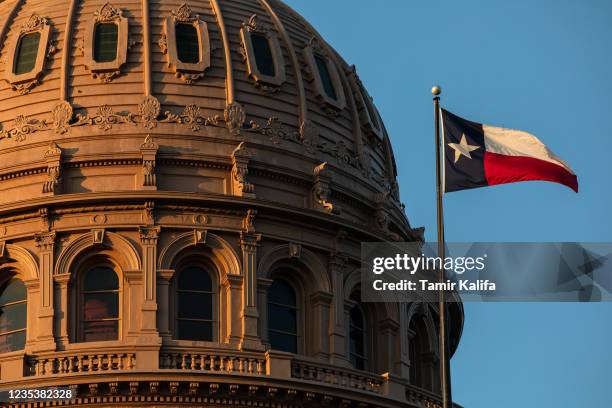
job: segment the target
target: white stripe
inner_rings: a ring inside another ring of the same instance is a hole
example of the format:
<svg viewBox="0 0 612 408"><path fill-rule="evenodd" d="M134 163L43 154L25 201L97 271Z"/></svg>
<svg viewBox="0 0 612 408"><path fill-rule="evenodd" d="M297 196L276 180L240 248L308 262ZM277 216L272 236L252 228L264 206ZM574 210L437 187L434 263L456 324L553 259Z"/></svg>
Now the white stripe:
<svg viewBox="0 0 612 408"><path fill-rule="evenodd" d="M485 147L486 151L503 155L530 157L538 159L562 166L567 170L573 174L574 173L570 166L559 158L545 145L536 137L529 133L520 130L508 129L490 126L483 124Z"/></svg>

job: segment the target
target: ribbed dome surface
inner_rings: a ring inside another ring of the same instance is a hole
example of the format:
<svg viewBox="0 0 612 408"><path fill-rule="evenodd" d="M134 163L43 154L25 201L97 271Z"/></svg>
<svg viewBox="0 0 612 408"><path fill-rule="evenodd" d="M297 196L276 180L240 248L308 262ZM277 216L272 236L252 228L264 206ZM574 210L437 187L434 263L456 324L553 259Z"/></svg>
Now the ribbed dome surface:
<svg viewBox="0 0 612 408"><path fill-rule="evenodd" d="M64 163L78 163L94 158L130 159L130 152L138 152L147 134L159 147L158 155L172 168L165 177L158 177L158 189L229 194L229 187L220 179L197 180L198 170L180 170L190 160L229 165L234 151L243 140L250 156L251 182L266 172L289 177L294 184L320 178L335 188L314 193L323 210L358 223L371 223L371 210L385 206L404 235L409 229L400 207L392 153L383 123L355 71L295 12L277 0L174 0L134 1L8 0L0 3L1 78L0 87L0 179L9 179L18 171L44 163L51 140L61 148ZM37 61L41 68L25 79L12 74L20 38L34 29L43 33L48 28L48 41ZM112 22L119 26L117 59L113 67L94 61L92 51L95 46L95 25ZM196 26L200 39L200 64L185 64L176 58L177 46L174 23ZM84 173L78 180L66 181L63 193L137 189L130 178L109 183L100 175L94 180ZM281 194L276 186L255 181L257 198L302 207L310 205L301 194L285 189ZM267 38L273 60L274 78L259 71L254 54L254 36ZM2 195L0 203L30 199L40 194L38 188L20 188L17 195ZM14 186L5 183L0 189L9 193ZM127 33L120 26L126 21ZM120 59L124 49L125 63Z"/></svg>

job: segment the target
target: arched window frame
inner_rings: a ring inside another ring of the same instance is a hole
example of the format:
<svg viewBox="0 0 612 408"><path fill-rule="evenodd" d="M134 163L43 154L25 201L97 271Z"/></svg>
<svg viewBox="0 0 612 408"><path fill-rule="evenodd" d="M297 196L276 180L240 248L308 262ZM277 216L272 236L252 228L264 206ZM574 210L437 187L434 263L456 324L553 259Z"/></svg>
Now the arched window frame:
<svg viewBox="0 0 612 408"><path fill-rule="evenodd" d="M109 258L102 256L91 256L84 259L75 269L76 273L72 275L72 283L70 303L77 306L71 309L71 336L72 342L79 343L85 343L83 334L82 315L84 308L83 300L84 280L87 273L91 270L99 267L112 269L117 275L119 284L118 295L118 323L117 338L112 340L89 342L86 344L96 343L100 343L104 344L112 342L117 342L123 339L126 328L124 326L126 320L123 316L127 306L125 303L126 299L124 295L125 289L124 277L120 267Z"/></svg>
<svg viewBox="0 0 612 408"><path fill-rule="evenodd" d="M303 50L304 57L308 65L314 85L315 91L317 98L322 105L324 109L330 113L336 113L342 110L346 107L346 101L345 94L341 79L336 65L333 60L321 45L316 37L313 37L310 42ZM329 96L325 90L318 66L316 62L316 55L325 61L332 83L336 95L335 99Z"/></svg>
<svg viewBox="0 0 612 408"><path fill-rule="evenodd" d="M124 16L122 10L114 7L110 3L106 3L101 8L94 12L93 16L88 25L86 30L84 42L84 58L86 67L90 70L92 77L97 78L106 83L110 82L121 73L121 68L127 61L127 52L129 47L128 38L129 23L128 18ZM95 37L96 27L100 24L116 24L118 29L117 40L117 50L116 57L113 61L103 62L97 62L94 57L95 53Z"/></svg>
<svg viewBox="0 0 612 408"><path fill-rule="evenodd" d="M248 76L254 81L256 86L264 91L270 92L274 92L280 88L286 79L285 64L277 34L267 25L258 21L256 13L247 22L243 23L240 32L242 44L241 52L246 63ZM275 75L273 76L263 74L258 68L252 40L253 33L264 36L268 40L271 51L275 69Z"/></svg>
<svg viewBox="0 0 612 408"><path fill-rule="evenodd" d="M162 35L158 43L162 52L166 55L168 66L174 71L175 75L189 84L200 78L205 77L205 71L211 66L211 50L209 32L208 27L206 22L202 20L198 14L194 14L191 9L186 3L182 3L178 9L171 11L169 16L164 19ZM193 26L197 31L199 42L199 63L190 63L182 62L178 56L178 50L176 36L176 24L188 24Z"/></svg>
<svg viewBox="0 0 612 408"><path fill-rule="evenodd" d="M177 342L201 343L203 344L220 342L222 329L220 323L220 311L221 307L220 300L220 290L221 288L219 276L216 266L205 258L201 257L187 257L179 263L173 275L171 283L171 294L172 292L170 307L170 316L172 316L169 327L172 334L172 339ZM179 294L178 281L182 272L187 269L193 267L201 269L203 273L207 273L211 279L213 292L212 295L212 338L211 342L199 340L179 339L177 322L178 320L178 300Z"/></svg>
<svg viewBox="0 0 612 408"><path fill-rule="evenodd" d="M28 341L29 325L30 317L29 315L31 311L29 302L30 292L25 281L22 278L18 273L10 268L0 268L0 287L7 283L11 280L15 279L21 281L25 288L26 292L26 296L24 300L13 303L12 304L22 303L26 303L26 320L25 325L22 329L14 330L9 332L3 333L2 337L5 337L5 335L11 334L23 331L25 335L26 340L23 348L10 351L13 352L23 352L26 346Z"/></svg>
<svg viewBox="0 0 612 408"><path fill-rule="evenodd" d="M370 369L369 359L370 351L368 350L371 336L368 332L368 328L372 326L368 324L367 314L364 309L360 303L355 302L350 306L349 315L348 326L347 326L349 342L348 354L350 363L353 364L352 357L352 353L350 349L350 344L352 340L352 322L351 313L356 309L361 315L363 327L361 329L363 345L363 355L357 355L363 362L363 367L359 368L354 365L352 366L356 369L366 370Z"/></svg>
<svg viewBox="0 0 612 408"><path fill-rule="evenodd" d="M432 313L425 307L419 311L414 313L410 317L408 327L408 331L410 370L410 384L433 392L438 393L440 389L439 374L439 358L437 352L437 329L433 320Z"/></svg>
<svg viewBox="0 0 612 408"><path fill-rule="evenodd" d="M7 79L13 89L22 94L27 94L34 87L38 84L43 72L46 59L56 50L54 46L50 46L50 41L52 30L49 20L36 14L32 14L30 18L21 26L19 31L9 46L8 53L10 59L8 64L11 68L6 70ZM31 71L20 74L15 74L15 70L17 62L17 55L22 37L36 32L40 33L40 37L36 59L34 67Z"/></svg>

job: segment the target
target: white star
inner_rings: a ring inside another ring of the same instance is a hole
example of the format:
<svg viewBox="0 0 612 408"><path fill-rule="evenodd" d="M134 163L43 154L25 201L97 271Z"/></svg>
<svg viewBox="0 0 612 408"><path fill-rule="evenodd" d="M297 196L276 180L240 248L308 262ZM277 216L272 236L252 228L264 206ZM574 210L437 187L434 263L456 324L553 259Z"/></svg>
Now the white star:
<svg viewBox="0 0 612 408"><path fill-rule="evenodd" d="M461 140L459 144L455 143L448 143L448 146L452 148L455 152L454 164L456 163L462 155L470 159L471 159L470 152L476 150L480 148L480 146L474 145L468 145L465 134L462 134Z"/></svg>

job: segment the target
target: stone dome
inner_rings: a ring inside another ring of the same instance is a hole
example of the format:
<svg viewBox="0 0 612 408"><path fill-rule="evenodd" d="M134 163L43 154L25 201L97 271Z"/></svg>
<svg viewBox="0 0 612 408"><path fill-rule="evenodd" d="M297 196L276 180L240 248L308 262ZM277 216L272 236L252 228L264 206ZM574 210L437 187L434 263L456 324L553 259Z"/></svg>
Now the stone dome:
<svg viewBox="0 0 612 408"><path fill-rule="evenodd" d="M382 119L353 67L347 64L302 17L278 0L6 0L0 2L0 299L9 288L17 299L9 305L23 311L0 329L0 389L55 385L73 388L79 397L70 403L80 406L246 406L257 400L257 406L425 407L440 404L436 342L437 304L378 304L359 301L362 241L423 241L423 228L411 228L400 202L393 153ZM450 346L454 352L461 336L464 310L459 302L449 304Z"/></svg>
<svg viewBox="0 0 612 408"><path fill-rule="evenodd" d="M146 136L158 147L157 189L240 195L297 207L316 208L350 222L366 225L388 237L415 238L421 233L410 230L399 201L394 160L386 131L370 96L362 85L354 66L349 66L301 16L279 1L167 1L150 2L145 10L140 2L5 1L0 6L3 18L0 33L2 44L0 81L0 155L3 172L19 173L19 169L43 164L51 142L62 151L62 162L75 164L104 157L108 166L120 166L118 159L131 159L130 152L138 153ZM139 190L130 176L112 174L80 178L63 177L62 194L117 190ZM207 162L221 168L230 167L233 153L241 157L248 156L248 173L239 171L237 187L240 192L218 179L194 180L199 165ZM95 23L119 22L116 59L113 63L95 62ZM195 26L200 41L199 63L183 63L177 58L176 37L171 21ZM15 75L10 67L16 65L18 37L33 31L42 32L35 68L29 74ZM267 37L275 75L259 72L251 36ZM0 199L0 203L38 198L40 191L12 186ZM258 180L280 178L292 186L285 190ZM312 196L296 191L316 180L320 181ZM165 163L173 167L172 174L163 175ZM323 76L319 68L322 62L326 66Z"/></svg>

